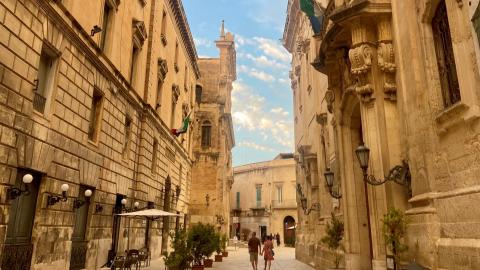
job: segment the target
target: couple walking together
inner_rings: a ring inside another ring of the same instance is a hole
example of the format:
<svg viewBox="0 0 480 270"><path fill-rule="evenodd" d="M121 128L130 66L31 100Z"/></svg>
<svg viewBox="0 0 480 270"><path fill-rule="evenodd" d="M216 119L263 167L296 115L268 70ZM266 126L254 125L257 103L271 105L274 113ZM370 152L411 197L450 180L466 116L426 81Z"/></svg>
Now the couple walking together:
<svg viewBox="0 0 480 270"><path fill-rule="evenodd" d="M254 270L258 270L258 255L262 255L264 256L265 264L264 270L268 269L266 268L268 263L268 268L270 270L271 266L271 261L274 260L273 244L271 236L267 236L267 240L264 243L263 249L261 248L261 244L259 239L256 237L256 233L254 232L253 232L251 237L248 242L248 247L250 255L250 261Z"/></svg>

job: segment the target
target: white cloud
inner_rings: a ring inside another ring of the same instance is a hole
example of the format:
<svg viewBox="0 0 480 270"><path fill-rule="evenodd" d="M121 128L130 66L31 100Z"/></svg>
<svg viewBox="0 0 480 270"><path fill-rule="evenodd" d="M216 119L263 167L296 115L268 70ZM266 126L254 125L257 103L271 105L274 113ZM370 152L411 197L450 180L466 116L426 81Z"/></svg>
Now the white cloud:
<svg viewBox="0 0 480 270"><path fill-rule="evenodd" d="M281 107L276 107L272 109L271 110L272 113L284 116L288 116L290 114Z"/></svg>
<svg viewBox="0 0 480 270"><path fill-rule="evenodd" d="M257 66L262 67L270 67L280 69L284 69L288 70L289 69L288 65L284 64L285 63L280 63L274 60L269 58L264 55L261 55L257 57L252 55L253 54L245 54L245 58L246 58L254 62Z"/></svg>
<svg viewBox="0 0 480 270"><path fill-rule="evenodd" d="M213 46L213 42L211 40L204 38L194 38L194 42L196 47L202 47L209 48Z"/></svg>
<svg viewBox="0 0 480 270"><path fill-rule="evenodd" d="M290 118L290 114L284 109L280 107L268 108L266 100L263 96L259 95L248 85L241 80L237 80L233 85L232 100L232 116L236 130L244 130L261 135L261 139L268 142L282 146L281 151L293 151L293 129L292 131L293 122Z"/></svg>
<svg viewBox="0 0 480 270"><path fill-rule="evenodd" d="M262 151L275 152L276 152L273 148L266 146L255 143L255 142L242 141L238 143L237 146L242 147L252 148L253 149Z"/></svg>
<svg viewBox="0 0 480 270"><path fill-rule="evenodd" d="M257 42L260 47L261 50L267 55L281 61L281 62L288 63L291 61L291 57L289 53L282 46L279 41L261 37L254 37L253 39Z"/></svg>
<svg viewBox="0 0 480 270"><path fill-rule="evenodd" d="M263 71L260 71L254 68L251 68L245 65L241 65L237 66L237 72L240 73L244 73L251 77L252 77L265 82L273 82L276 80L274 76Z"/></svg>

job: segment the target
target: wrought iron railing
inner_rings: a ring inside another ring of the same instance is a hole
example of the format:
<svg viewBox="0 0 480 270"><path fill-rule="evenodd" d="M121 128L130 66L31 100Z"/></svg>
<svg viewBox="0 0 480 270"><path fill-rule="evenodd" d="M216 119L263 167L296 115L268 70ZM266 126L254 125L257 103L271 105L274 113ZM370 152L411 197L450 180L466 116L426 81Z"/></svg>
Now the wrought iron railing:
<svg viewBox="0 0 480 270"><path fill-rule="evenodd" d="M33 248L33 244L27 243L29 244L5 244L3 250L1 261L1 269L18 270L30 270Z"/></svg>
<svg viewBox="0 0 480 270"><path fill-rule="evenodd" d="M34 92L33 104L33 108L37 111L41 113L44 113L46 101L46 98L39 93L38 92Z"/></svg>
<svg viewBox="0 0 480 270"><path fill-rule="evenodd" d="M70 266L70 270L77 270L84 269L85 267L86 257L88 246L88 241L73 241L72 244L71 257Z"/></svg>

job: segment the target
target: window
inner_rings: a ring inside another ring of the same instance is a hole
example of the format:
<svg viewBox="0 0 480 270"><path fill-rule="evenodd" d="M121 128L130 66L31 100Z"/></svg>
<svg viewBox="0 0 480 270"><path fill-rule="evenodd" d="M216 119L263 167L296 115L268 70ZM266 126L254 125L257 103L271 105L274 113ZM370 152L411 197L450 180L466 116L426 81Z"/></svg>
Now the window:
<svg viewBox="0 0 480 270"><path fill-rule="evenodd" d="M158 142L155 138L153 144L152 157L151 172L154 173L156 172L157 157L158 147Z"/></svg>
<svg viewBox="0 0 480 270"><path fill-rule="evenodd" d="M240 192L236 192L236 209L240 209Z"/></svg>
<svg viewBox="0 0 480 270"><path fill-rule="evenodd" d="M178 59L179 49L179 45L177 40L175 47L174 62L174 66L175 72L178 72L179 70Z"/></svg>
<svg viewBox="0 0 480 270"><path fill-rule="evenodd" d="M211 145L211 123L208 121L204 121L201 128L201 146L205 148L210 147Z"/></svg>
<svg viewBox="0 0 480 270"><path fill-rule="evenodd" d="M130 144L132 123L132 119L127 115L125 119L124 136L124 142L123 149L122 153L124 158L127 158L128 156L128 152Z"/></svg>
<svg viewBox="0 0 480 270"><path fill-rule="evenodd" d="M94 90L92 98L92 103L90 115L90 123L88 133L88 138L92 141L97 141L98 135L98 131L100 130L101 114L103 99L103 94L96 88L94 88Z"/></svg>
<svg viewBox="0 0 480 270"><path fill-rule="evenodd" d="M187 65L185 65L184 74L185 72L184 77L184 91L187 92L188 90L188 83L187 85L188 79L188 69Z"/></svg>
<svg viewBox="0 0 480 270"><path fill-rule="evenodd" d="M107 34L110 29L109 30L110 19L112 16L111 11L112 13L112 9L108 4L105 0L103 13L102 28L101 26L102 32L101 31L100 49L101 47L102 51L105 51L105 47L107 36Z"/></svg>
<svg viewBox="0 0 480 270"><path fill-rule="evenodd" d="M277 185L276 188L277 198L277 200L280 204L283 200L283 186L281 185Z"/></svg>
<svg viewBox="0 0 480 270"><path fill-rule="evenodd" d="M163 85L163 81L159 80L158 82L157 89L156 105L155 109L158 110L161 106L162 101Z"/></svg>
<svg viewBox="0 0 480 270"><path fill-rule="evenodd" d="M41 53L39 66L38 69L38 76L36 81L37 85L36 91L34 92L33 107L35 110L41 113L44 113L47 101L47 97L51 96L51 93L54 87L53 86L55 77L57 62L57 56L53 56L56 54L50 52L47 48L43 48Z"/></svg>
<svg viewBox="0 0 480 270"><path fill-rule="evenodd" d="M166 32L167 15L165 11L164 10L162 15L161 34L161 40L163 45L165 46L167 45Z"/></svg>
<svg viewBox="0 0 480 270"><path fill-rule="evenodd" d="M434 39L436 57L439 72L439 76L443 99L445 107L449 107L461 100L460 99L460 92L453 50L450 30L449 25L445 0L442 0L438 5L434 16L432 20L433 39Z"/></svg>
<svg viewBox="0 0 480 270"><path fill-rule="evenodd" d="M137 61L139 53L139 49L137 47L133 46L132 47L131 61L130 72L130 78L129 80L131 85L135 84L134 83L136 66Z"/></svg>
<svg viewBox="0 0 480 270"><path fill-rule="evenodd" d="M170 127L175 129L175 124L176 106L178 101L179 95L178 85L173 85L172 88L172 92L171 109Z"/></svg>
<svg viewBox="0 0 480 270"><path fill-rule="evenodd" d="M256 188L256 206L259 207L261 206L262 195L261 190L262 192L262 187L261 185L257 185Z"/></svg>

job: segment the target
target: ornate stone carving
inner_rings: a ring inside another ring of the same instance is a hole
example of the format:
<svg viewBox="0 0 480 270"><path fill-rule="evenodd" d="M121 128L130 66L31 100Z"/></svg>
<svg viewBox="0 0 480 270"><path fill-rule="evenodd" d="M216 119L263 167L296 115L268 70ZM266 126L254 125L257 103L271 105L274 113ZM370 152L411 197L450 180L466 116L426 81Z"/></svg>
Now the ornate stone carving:
<svg viewBox="0 0 480 270"><path fill-rule="evenodd" d="M397 90L396 86L395 77L396 69L394 51L393 44L389 41L383 41L379 43L377 53L378 51L378 65L380 69L384 74L384 90L386 97L392 100L396 100L396 90Z"/></svg>
<svg viewBox="0 0 480 270"><path fill-rule="evenodd" d="M158 61L158 80L159 82L163 82L165 78L167 73L168 73L168 67L167 62L165 59L159 58Z"/></svg>
<svg viewBox="0 0 480 270"><path fill-rule="evenodd" d="M135 47L140 49L143 45L145 41L147 38L147 34L144 22L142 21L138 21L134 20L133 23L133 42Z"/></svg>
<svg viewBox="0 0 480 270"><path fill-rule="evenodd" d="M328 89L325 94L325 100L327 103L327 110L331 113L333 113L333 104L335 99L335 95L333 90L329 89Z"/></svg>
<svg viewBox="0 0 480 270"><path fill-rule="evenodd" d="M351 64L351 73L355 76L357 80L355 88L356 92L361 96L364 101L368 101L373 93L373 87L371 83L369 78L371 70L372 62L372 49L369 44L363 43L349 50L349 56Z"/></svg>

